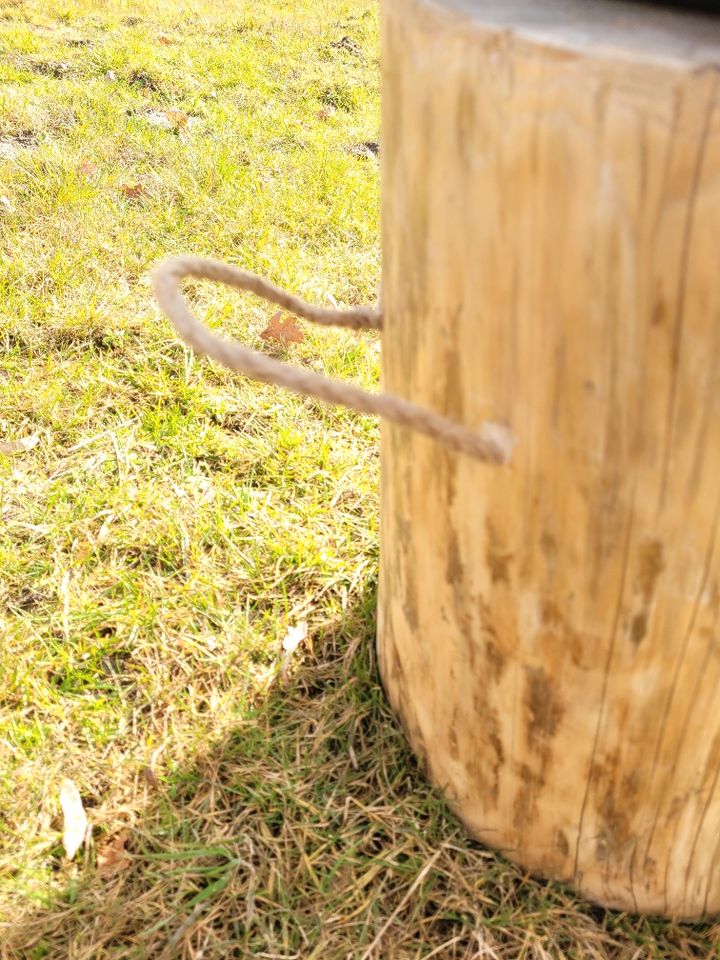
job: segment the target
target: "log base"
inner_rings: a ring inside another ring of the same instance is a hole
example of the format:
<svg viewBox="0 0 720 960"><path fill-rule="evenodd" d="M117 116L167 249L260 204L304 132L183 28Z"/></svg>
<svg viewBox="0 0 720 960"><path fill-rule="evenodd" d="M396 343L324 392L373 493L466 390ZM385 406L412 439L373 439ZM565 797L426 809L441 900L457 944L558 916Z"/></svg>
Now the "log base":
<svg viewBox="0 0 720 960"><path fill-rule="evenodd" d="M508 423L519 441L510 468L483 467L403 429L383 427L382 543L379 648L384 685L416 752L472 833L537 874L570 882L591 899L618 909L692 917L720 910L720 98L720 22L641 5L582 0L383 0L384 387L474 427L486 418Z"/></svg>

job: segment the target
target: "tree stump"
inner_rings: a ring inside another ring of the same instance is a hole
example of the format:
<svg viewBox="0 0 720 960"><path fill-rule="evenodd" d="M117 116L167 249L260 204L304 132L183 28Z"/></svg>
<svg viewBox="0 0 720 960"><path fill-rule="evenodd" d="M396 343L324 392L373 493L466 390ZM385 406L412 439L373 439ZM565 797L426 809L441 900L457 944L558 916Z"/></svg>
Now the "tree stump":
<svg viewBox="0 0 720 960"><path fill-rule="evenodd" d="M383 426L382 544L379 649L384 685L415 752L472 834L536 874L570 882L588 897L610 907L691 918L720 908L720 25L704 16L640 5L580 0L383 0L383 386L474 427L487 418L509 424L518 441L509 468L481 466L407 430Z"/></svg>

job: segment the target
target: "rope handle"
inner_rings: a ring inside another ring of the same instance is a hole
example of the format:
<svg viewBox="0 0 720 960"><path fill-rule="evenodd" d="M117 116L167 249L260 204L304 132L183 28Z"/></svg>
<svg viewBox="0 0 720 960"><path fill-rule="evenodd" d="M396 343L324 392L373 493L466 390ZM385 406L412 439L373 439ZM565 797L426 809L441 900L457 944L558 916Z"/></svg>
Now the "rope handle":
<svg viewBox="0 0 720 960"><path fill-rule="evenodd" d="M472 431L428 409L387 393L370 393L351 384L332 380L310 371L294 367L213 333L192 315L180 289L181 281L188 277L210 280L252 293L302 318L324 326L332 325L355 329L382 329L382 313L366 306L342 311L311 305L254 274L217 261L191 256L176 256L165 261L153 270L152 281L157 302L185 343L229 368L256 380L286 388L298 394L310 396L363 413L376 415L434 438L449 448L487 463L504 464L509 461L514 441L510 431L501 424L488 421L482 423L478 431Z"/></svg>

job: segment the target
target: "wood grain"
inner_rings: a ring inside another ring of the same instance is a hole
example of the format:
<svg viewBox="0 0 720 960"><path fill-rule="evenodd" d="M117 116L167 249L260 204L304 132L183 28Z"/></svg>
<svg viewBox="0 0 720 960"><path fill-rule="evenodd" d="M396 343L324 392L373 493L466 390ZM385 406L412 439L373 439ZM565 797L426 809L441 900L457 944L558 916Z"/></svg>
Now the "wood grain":
<svg viewBox="0 0 720 960"><path fill-rule="evenodd" d="M383 387L473 426L488 418L508 423L519 442L510 468L480 466L402 429L383 425L382 543L379 648L384 685L419 757L472 833L538 874L569 881L595 901L623 909L691 917L720 909L720 183L720 27L698 39L697 20L673 13L673 41L659 42L656 23L625 41L613 25L604 37L599 3L546 3L543 29L523 28L524 3L386 0L383 6ZM592 31L574 33L558 13L556 27L547 11L594 6Z"/></svg>

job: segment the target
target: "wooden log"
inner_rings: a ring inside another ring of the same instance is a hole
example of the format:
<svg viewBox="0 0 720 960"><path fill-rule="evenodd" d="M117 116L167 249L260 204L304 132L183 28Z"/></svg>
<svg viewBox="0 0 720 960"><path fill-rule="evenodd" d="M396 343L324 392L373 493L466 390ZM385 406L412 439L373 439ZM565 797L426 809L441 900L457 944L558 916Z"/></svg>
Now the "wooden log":
<svg viewBox="0 0 720 960"><path fill-rule="evenodd" d="M379 647L383 683L416 752L471 833L537 874L570 882L591 899L616 908L691 918L720 908L720 27L719 20L641 5L583 0L383 0L383 387L474 426L487 417L509 424L518 441L510 468L483 467L409 431L383 426L382 542Z"/></svg>

